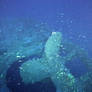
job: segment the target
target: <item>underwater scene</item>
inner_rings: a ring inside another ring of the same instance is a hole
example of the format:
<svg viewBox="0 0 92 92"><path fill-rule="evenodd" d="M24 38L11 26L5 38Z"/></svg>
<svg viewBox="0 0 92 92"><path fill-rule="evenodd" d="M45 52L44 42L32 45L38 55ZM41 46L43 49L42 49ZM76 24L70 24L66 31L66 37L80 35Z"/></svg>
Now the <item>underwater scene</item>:
<svg viewBox="0 0 92 92"><path fill-rule="evenodd" d="M0 92L92 92L92 0L0 0Z"/></svg>

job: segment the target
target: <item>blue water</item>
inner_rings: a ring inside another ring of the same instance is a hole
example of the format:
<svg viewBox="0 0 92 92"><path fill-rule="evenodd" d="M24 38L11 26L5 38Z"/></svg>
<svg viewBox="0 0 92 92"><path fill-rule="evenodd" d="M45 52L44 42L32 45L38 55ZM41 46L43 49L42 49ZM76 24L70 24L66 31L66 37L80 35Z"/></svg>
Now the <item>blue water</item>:
<svg viewBox="0 0 92 92"><path fill-rule="evenodd" d="M76 0L78 1L72 0L40 0L22 0L15 0L17 1L9 0L0 0L0 15L1 19L3 16L4 18L9 17L31 17L36 20L39 21L43 22L41 23L46 23L52 27L52 28L57 30L58 31L63 31L66 37L72 40L73 40L87 49L88 49L91 54L92 50L91 48L92 46L92 30L91 32L92 28L92 1L90 0ZM81 43L82 41L82 45Z"/></svg>
<svg viewBox="0 0 92 92"><path fill-rule="evenodd" d="M21 81L21 78L19 74L19 66L30 58L31 59L37 57L41 57L43 52L44 52L44 46L48 38L53 31L57 32L61 32L63 35L63 39L73 43L74 45L84 49L86 54L87 54L87 60L88 58L92 59L92 0L0 0L0 56L3 56L5 52L7 54L7 50L12 52L14 48L14 50L19 51L21 49L22 40L23 42L23 47L28 48L32 51L32 55L28 54L31 52L22 52L23 53L27 53L26 57L20 58L24 61L21 63L16 63L17 61L15 59L7 71L6 79L7 81L7 87L9 88L10 92L55 92L56 90L55 86L49 78L47 80L49 81L45 82L41 82L35 83L33 86L32 84L26 85ZM79 58L74 58L73 60L68 62L66 66L74 76L76 79L81 77L81 76L86 74L88 71L92 72L92 70L88 69L88 67L84 66L86 65L80 62L83 61ZM92 92L92 79L90 84L88 81L88 86L84 88L85 92ZM90 65L92 65L92 61L91 59L90 61ZM0 92L6 92L6 88L5 90ZM32 45L34 49L31 48L31 44ZM18 40L21 44L17 43ZM70 53L71 51L71 47L69 51ZM19 83L22 85L17 85ZM6 59L8 61L9 59L10 58ZM42 42L42 44L38 44ZM65 46L68 48L66 44ZM2 80L1 77L0 80ZM38 51L37 53L35 52Z"/></svg>

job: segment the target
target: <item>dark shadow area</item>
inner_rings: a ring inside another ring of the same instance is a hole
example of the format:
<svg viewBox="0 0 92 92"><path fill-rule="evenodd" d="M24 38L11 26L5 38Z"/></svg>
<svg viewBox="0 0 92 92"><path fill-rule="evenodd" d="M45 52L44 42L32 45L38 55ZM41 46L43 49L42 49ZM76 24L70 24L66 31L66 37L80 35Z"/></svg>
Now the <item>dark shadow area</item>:
<svg viewBox="0 0 92 92"><path fill-rule="evenodd" d="M83 75L87 73L88 70L86 66L85 67L85 63L84 65L82 61L79 60L81 59L75 58L75 59L66 63L66 66L75 77L78 78Z"/></svg>
<svg viewBox="0 0 92 92"><path fill-rule="evenodd" d="M43 79L42 81L34 83L35 84L24 84L22 81L21 76L20 78L19 68L21 65L21 64L25 62L29 59L41 57L42 56L33 56L29 57L21 59L19 59L23 61L21 62L17 62L20 60L15 61L8 70L7 73L6 80L7 78L7 85L9 89L13 92L56 92L56 89L50 78ZM40 78L40 75L39 76Z"/></svg>

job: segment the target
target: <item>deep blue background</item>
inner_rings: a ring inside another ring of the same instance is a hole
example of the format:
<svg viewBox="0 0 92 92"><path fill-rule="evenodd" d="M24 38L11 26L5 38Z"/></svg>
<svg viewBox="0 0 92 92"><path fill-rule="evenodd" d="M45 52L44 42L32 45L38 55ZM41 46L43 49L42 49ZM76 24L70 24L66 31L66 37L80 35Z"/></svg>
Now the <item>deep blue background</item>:
<svg viewBox="0 0 92 92"><path fill-rule="evenodd" d="M3 16L4 18L8 17L12 18L13 17L30 17L34 19L43 23L43 22L48 24L52 28L56 30L57 31L62 31L64 36L70 40L76 43L87 50L88 50L90 55L92 54L92 0L0 0L0 15L1 19Z"/></svg>
<svg viewBox="0 0 92 92"><path fill-rule="evenodd" d="M43 23L47 23L50 27L52 31L53 28L55 31L60 31L62 32L64 37L76 44L83 48L85 48L88 52L91 57L92 57L92 0L0 0L0 18L13 18L26 17L30 17L34 19L35 20L39 21ZM79 64L79 68L81 69L77 70L77 69L79 62L78 60L76 64L74 63L73 69L74 67L77 68L71 71L74 72L76 71L76 74L78 74L79 70L83 72L84 71ZM71 67L71 62L70 64L70 69ZM76 66L77 63L77 67L74 66ZM81 75L80 73L79 75Z"/></svg>

